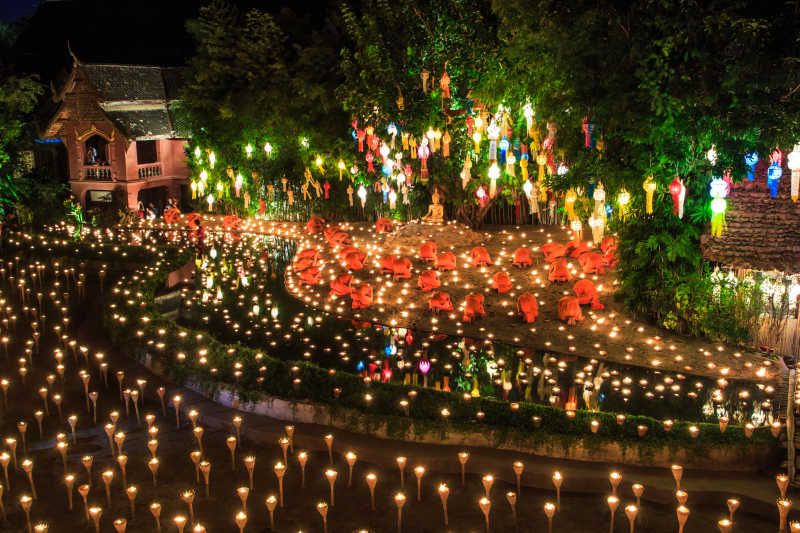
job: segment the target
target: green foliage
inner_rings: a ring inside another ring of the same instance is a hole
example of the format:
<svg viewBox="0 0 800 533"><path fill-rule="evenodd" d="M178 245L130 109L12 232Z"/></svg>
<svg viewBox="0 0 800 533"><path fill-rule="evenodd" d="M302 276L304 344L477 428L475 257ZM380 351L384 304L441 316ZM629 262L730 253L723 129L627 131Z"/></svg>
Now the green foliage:
<svg viewBox="0 0 800 533"><path fill-rule="evenodd" d="M720 290L700 252L700 235L706 232L710 214L708 188L710 178L728 171L736 182L744 176L743 154L756 149L764 158L776 145L788 149L800 138L800 97L797 93L800 58L798 6L791 1L766 11L754 0L680 2L657 0L629 3L582 1L576 2L497 0L492 4L500 17L504 53L513 70L508 77L507 93L529 93L539 116L559 124L558 148L568 154L571 171L550 181L557 191L601 181L616 212L618 194L625 188L631 195L630 213L611 227L619 232L619 295L631 310L670 329L738 341L744 340L757 312L743 294L722 291L720 299L707 298ZM668 185L678 175L687 187L685 215L681 220L671 213ZM596 123L595 138L602 139L603 151L583 148L582 121L587 115ZM658 185L653 215L645 214L643 181L651 175ZM713 168L704 156L715 145L719 159ZM533 12L547 14L540 17L525 16Z"/></svg>

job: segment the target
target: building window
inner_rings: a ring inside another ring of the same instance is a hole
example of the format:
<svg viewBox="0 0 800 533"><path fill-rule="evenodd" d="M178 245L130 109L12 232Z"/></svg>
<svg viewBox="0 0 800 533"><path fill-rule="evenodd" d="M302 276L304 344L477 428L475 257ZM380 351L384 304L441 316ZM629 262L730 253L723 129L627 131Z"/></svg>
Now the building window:
<svg viewBox="0 0 800 533"><path fill-rule="evenodd" d="M155 140L148 140L146 141L136 141L137 159L137 163L140 165L155 163L158 161L157 147Z"/></svg>
<svg viewBox="0 0 800 533"><path fill-rule="evenodd" d="M86 140L84 157L85 165L90 166L98 165L103 166L108 166L108 141L99 135L94 135Z"/></svg>
<svg viewBox="0 0 800 533"><path fill-rule="evenodd" d="M113 200L113 192L104 190L88 190L86 197L86 203L91 206L106 205L112 204Z"/></svg>

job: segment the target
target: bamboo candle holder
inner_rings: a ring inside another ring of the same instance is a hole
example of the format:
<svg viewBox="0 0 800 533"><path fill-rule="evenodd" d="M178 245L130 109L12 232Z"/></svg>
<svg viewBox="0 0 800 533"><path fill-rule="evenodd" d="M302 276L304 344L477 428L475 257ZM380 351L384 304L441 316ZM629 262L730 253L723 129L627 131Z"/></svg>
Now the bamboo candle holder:
<svg viewBox="0 0 800 533"><path fill-rule="evenodd" d="M403 456L400 456L395 459L400 473L400 479L401 489L404 489L404 472L407 461L407 458Z"/></svg>
<svg viewBox="0 0 800 533"><path fill-rule="evenodd" d="M641 497L644 491L644 486L638 483L634 483L632 486L632 491L636 499L636 506L641 508Z"/></svg>
<svg viewBox="0 0 800 533"><path fill-rule="evenodd" d="M244 533L244 528L247 522L247 514L243 511L239 511L235 516L234 520L236 524L239 529L239 533Z"/></svg>
<svg viewBox="0 0 800 533"><path fill-rule="evenodd" d="M731 533L732 529L732 523L728 518L720 520L717 524L720 531L720 533Z"/></svg>
<svg viewBox="0 0 800 533"><path fill-rule="evenodd" d="M438 488L438 492L441 502L443 513L444 526L448 526L449 522L448 517L447 503L449 495L449 490L448 486L444 483L440 483Z"/></svg>
<svg viewBox="0 0 800 533"><path fill-rule="evenodd" d="M786 493L789 483L789 476L782 474L776 475L776 484L779 490L781 499L786 499Z"/></svg>
<svg viewBox="0 0 800 533"><path fill-rule="evenodd" d="M122 479L122 486L125 487L127 486L127 476L126 469L128 458L125 454L117 456L117 461L121 471Z"/></svg>
<svg viewBox="0 0 800 533"><path fill-rule="evenodd" d="M161 531L160 517L161 513L161 504L157 502L152 502L149 507L152 514L155 520L156 524L156 530L160 533Z"/></svg>
<svg viewBox="0 0 800 533"><path fill-rule="evenodd" d="M357 457L355 453L351 451L348 451L345 456L349 471L348 478L348 487L352 487L352 479L353 469L357 459Z"/></svg>
<svg viewBox="0 0 800 533"><path fill-rule="evenodd" d="M733 522L734 515L737 509L739 508L740 504L739 500L734 498L727 499L727 505L729 512L729 521Z"/></svg>
<svg viewBox="0 0 800 533"><path fill-rule="evenodd" d="M485 519L485 523L486 531L488 533L490 532L490 520L491 502L488 497L482 497L479 501L479 506L483 514Z"/></svg>
<svg viewBox="0 0 800 533"><path fill-rule="evenodd" d="M255 456L246 456L243 460L248 473L249 483L249 487L252 491L254 487L254 474Z"/></svg>
<svg viewBox="0 0 800 533"><path fill-rule="evenodd" d="M676 484L676 490L680 490L680 484L683 474L683 467L674 463L670 468L674 479Z"/></svg>
<svg viewBox="0 0 800 533"><path fill-rule="evenodd" d="M135 520L135 500L138 493L138 487L134 485L130 485L126 490L126 494L129 500L129 504L131 513L131 521Z"/></svg>
<svg viewBox="0 0 800 533"><path fill-rule="evenodd" d="M787 522L788 514L792 506L792 502L788 499L782 498L777 501L777 505L779 513L779 531L783 532L787 531Z"/></svg>
<svg viewBox="0 0 800 533"><path fill-rule="evenodd" d="M31 490L33 500L37 499L37 493L33 477L33 469L34 465L32 460L28 459L24 459L21 464L23 471L26 473L29 483Z"/></svg>
<svg viewBox="0 0 800 533"><path fill-rule="evenodd" d="M173 405L175 414L176 429L180 429L180 404L183 398L179 395L175 395L172 400Z"/></svg>
<svg viewBox="0 0 800 533"><path fill-rule="evenodd" d="M111 506L111 497L110 486L113 479L114 473L112 470L107 470L102 473L102 477L105 488L106 500L110 509Z"/></svg>
<svg viewBox="0 0 800 533"><path fill-rule="evenodd" d="M183 533L184 531L185 526L186 522L186 518L182 515L178 515L173 518L173 522L175 523L177 530L178 528L178 533Z"/></svg>
<svg viewBox="0 0 800 533"><path fill-rule="evenodd" d="M248 487L244 486L237 488L236 492L242 504L242 507L246 512L247 508L247 502L250 491Z"/></svg>
<svg viewBox="0 0 800 533"><path fill-rule="evenodd" d="M289 451L294 454L294 439L295 427L292 425L287 425L284 427L289 443Z"/></svg>
<svg viewBox="0 0 800 533"><path fill-rule="evenodd" d="M548 521L548 533L552 533L552 526L553 518L555 514L556 510L556 506L551 502L547 502L544 506L544 511Z"/></svg>
<svg viewBox="0 0 800 533"><path fill-rule="evenodd" d="M609 479L612 491L612 495L617 495L617 489L622 480L622 475L618 472L614 471L609 474Z"/></svg>
<svg viewBox="0 0 800 533"><path fill-rule="evenodd" d="M160 462L159 462L158 458L152 457L148 462L148 466L152 474L153 484L153 488L157 487L157 475Z"/></svg>
<svg viewBox="0 0 800 533"><path fill-rule="evenodd" d="M420 502L421 500L421 482L423 477L425 473L425 466L419 465L414 468L414 472L416 477L417 495L417 501Z"/></svg>
<svg viewBox="0 0 800 533"><path fill-rule="evenodd" d="M630 528L630 533L634 533L635 523L636 517L638 513L638 507L632 504L625 507L625 512L629 522Z"/></svg>
<svg viewBox="0 0 800 533"><path fill-rule="evenodd" d="M524 464L520 461L515 461L513 465L513 470L515 475L516 481L517 491L517 495L521 494L521 476L524 470Z"/></svg>
<svg viewBox="0 0 800 533"><path fill-rule="evenodd" d="M684 506L679 506L676 511L677 518L679 526L679 530L678 533L683 533L684 528L690 514L690 512L688 508Z"/></svg>
<svg viewBox="0 0 800 533"><path fill-rule="evenodd" d="M370 508L373 512L376 510L375 499L375 489L377 482L377 475L373 473L368 473L365 477L367 485L369 489L370 493Z"/></svg>
<svg viewBox="0 0 800 533"><path fill-rule="evenodd" d="M676 499L679 505L685 505L688 499L688 493L682 490L676 490L675 495Z"/></svg>
<svg viewBox="0 0 800 533"><path fill-rule="evenodd" d="M205 493L207 498L210 497L210 490L209 483L210 479L211 463L208 461L201 461L200 466L200 470L203 475L204 482L205 486Z"/></svg>
<svg viewBox="0 0 800 533"><path fill-rule="evenodd" d="M191 523L194 523L195 517L193 506L193 502L195 498L195 493L191 490L187 490L182 492L180 496L182 501L187 504L189 511L189 519Z"/></svg>
<svg viewBox="0 0 800 533"><path fill-rule="evenodd" d="M75 476L71 474L67 474L64 479L65 479L65 484L67 492L68 508L71 512L73 509L73 495L72 495L75 477Z"/></svg>
<svg viewBox="0 0 800 533"><path fill-rule="evenodd" d="M334 436L331 434L327 434L329 435L325 435L324 440L326 444L328 452L329 458L329 462L332 466L333 464L333 446Z"/></svg>
<svg viewBox="0 0 800 533"><path fill-rule="evenodd" d="M517 494L509 490L506 494L506 499L511 509L512 513L512 519L516 525L518 519L516 510Z"/></svg>
<svg viewBox="0 0 800 533"><path fill-rule="evenodd" d="M280 447L282 451L283 459L284 464L288 464L288 460L287 456L288 454L289 442L288 438L284 437L281 437L278 442Z"/></svg>
<svg viewBox="0 0 800 533"><path fill-rule="evenodd" d="M331 501L330 506L333 507L335 506L335 492L334 488L336 479L338 474L335 470L331 469L327 469L325 472L325 476L330 486L330 491Z"/></svg>
<svg viewBox="0 0 800 533"><path fill-rule="evenodd" d="M236 458L235 451L236 453L237 439L233 436L229 436L226 440L226 444L230 452L231 458L232 471L235 471L236 467L235 466Z"/></svg>
<svg viewBox="0 0 800 533"><path fill-rule="evenodd" d="M265 504L267 508L269 516L270 528L271 531L275 529L274 513L278 503L277 498L273 495L269 495L265 500Z"/></svg>
<svg viewBox="0 0 800 533"><path fill-rule="evenodd" d="M397 509L397 529L398 533L402 533L402 511L406 501L406 497L404 493L398 492L394 498Z"/></svg>
<svg viewBox="0 0 800 533"><path fill-rule="evenodd" d="M306 488L305 477L305 471L306 465L308 458L308 454L304 451L302 451L297 454L297 459L299 464L301 468L301 488Z"/></svg>
<svg viewBox="0 0 800 533"><path fill-rule="evenodd" d="M563 477L559 471L556 471L553 475L552 480L556 490L557 499L556 506L558 512L560 512L560 491L563 481Z"/></svg>
<svg viewBox="0 0 800 533"><path fill-rule="evenodd" d="M461 486L463 487L465 484L465 469L467 462L469 458L469 452L463 451L458 453L458 457L460 465L461 477Z"/></svg>
<svg viewBox="0 0 800 533"><path fill-rule="evenodd" d="M281 508L284 508L284 496L283 481L286 470L285 464L281 462L277 462L274 466L273 470L278 481L279 489L279 503ZM332 506L333 504L333 497L332 499Z"/></svg>
<svg viewBox="0 0 800 533"><path fill-rule="evenodd" d="M95 532L100 533L100 520L102 513L102 509L99 507L91 507L88 512L95 526Z"/></svg>
<svg viewBox="0 0 800 533"><path fill-rule="evenodd" d="M232 421L235 429L237 440L241 440L241 426L243 421L242 417L237 415L233 417Z"/></svg>
<svg viewBox="0 0 800 533"><path fill-rule="evenodd" d="M322 518L323 522L323 529L324 533L328 533L327 519L328 507L327 503L323 502L319 502L316 507L318 512Z"/></svg>
<svg viewBox="0 0 800 533"><path fill-rule="evenodd" d="M202 453L199 451L191 451L190 454L190 458L195 468L195 482L198 483L200 482L200 465L202 458Z"/></svg>

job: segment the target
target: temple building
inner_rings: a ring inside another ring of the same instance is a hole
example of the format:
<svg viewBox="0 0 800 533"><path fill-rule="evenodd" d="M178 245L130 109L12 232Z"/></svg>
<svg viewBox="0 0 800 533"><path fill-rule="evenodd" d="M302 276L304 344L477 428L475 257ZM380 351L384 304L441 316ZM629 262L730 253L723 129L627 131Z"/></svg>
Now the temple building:
<svg viewBox="0 0 800 533"><path fill-rule="evenodd" d="M135 209L139 202L162 207L168 197L184 198L186 194L190 172L185 162L186 137L176 125L172 107L177 100L180 69L149 66L81 63L74 55L72 69L62 89L51 88L57 109L42 133L43 141L60 141L67 150L69 183L73 194L86 208L115 204Z"/></svg>

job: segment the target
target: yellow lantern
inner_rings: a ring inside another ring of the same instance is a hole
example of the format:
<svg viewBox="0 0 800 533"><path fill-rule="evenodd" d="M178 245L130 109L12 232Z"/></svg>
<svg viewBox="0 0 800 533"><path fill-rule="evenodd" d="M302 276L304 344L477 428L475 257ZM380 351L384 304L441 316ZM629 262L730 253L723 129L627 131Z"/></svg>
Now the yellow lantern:
<svg viewBox="0 0 800 533"><path fill-rule="evenodd" d="M656 192L657 185L652 175L650 175L644 182L643 187L646 193L646 214L653 214L653 197L655 190Z"/></svg>
<svg viewBox="0 0 800 533"><path fill-rule="evenodd" d="M343 172L345 168L345 164L343 160L341 158L338 162L337 166L339 170L339 177L340 181L342 180Z"/></svg>
<svg viewBox="0 0 800 533"><path fill-rule="evenodd" d="M472 139L475 145L475 153L478 154L480 153L480 144L482 136L480 132L476 130L473 134Z"/></svg>
<svg viewBox="0 0 800 533"><path fill-rule="evenodd" d="M630 194L623 188L618 196L619 212L620 219L624 219L626 215L627 209L630 199Z"/></svg>
<svg viewBox="0 0 800 533"><path fill-rule="evenodd" d="M577 199L577 195L574 189L569 189L565 197L565 208L567 212L569 221L573 221L576 220L574 209L574 204Z"/></svg>

